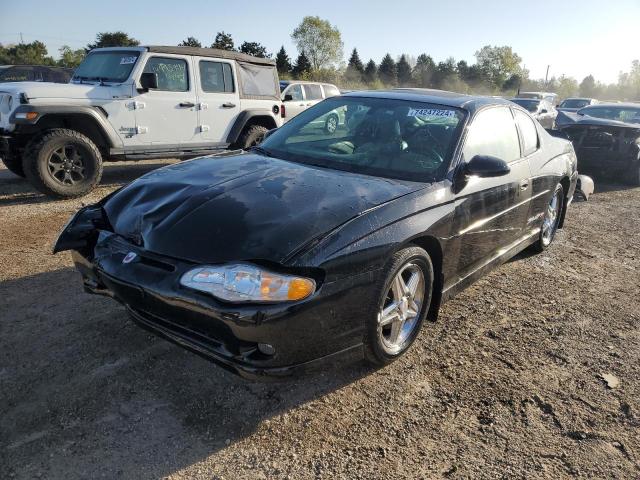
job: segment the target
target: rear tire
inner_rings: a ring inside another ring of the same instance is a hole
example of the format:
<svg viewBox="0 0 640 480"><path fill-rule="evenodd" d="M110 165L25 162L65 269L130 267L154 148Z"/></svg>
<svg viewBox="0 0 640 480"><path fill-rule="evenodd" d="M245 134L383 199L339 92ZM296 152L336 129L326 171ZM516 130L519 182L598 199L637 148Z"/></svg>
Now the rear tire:
<svg viewBox="0 0 640 480"><path fill-rule="evenodd" d="M245 128L235 145L237 149L238 148L245 150L249 148L260 144L268 130L264 127L259 125L253 125Z"/></svg>
<svg viewBox="0 0 640 480"><path fill-rule="evenodd" d="M333 134L337 130L339 123L339 118L337 114L333 113L331 113L327 118L325 121L324 130L326 134Z"/></svg>
<svg viewBox="0 0 640 480"><path fill-rule="evenodd" d="M564 206L564 189L560 183L556 187L544 214L543 222L538 240L531 246L532 250L539 253L544 251L550 246L554 239L561 219Z"/></svg>
<svg viewBox="0 0 640 480"><path fill-rule="evenodd" d="M11 158L3 158L2 160L7 169L16 175L23 178L26 177L22 165L22 159L19 157L13 157Z"/></svg>
<svg viewBox="0 0 640 480"><path fill-rule="evenodd" d="M101 153L95 144L86 136L76 131L68 129L52 129L39 138L33 140L26 148L22 164L26 178L36 189L47 195L58 198L72 198L82 196L93 190L100 181L103 167Z"/></svg>
<svg viewBox="0 0 640 480"><path fill-rule="evenodd" d="M389 364L404 354L417 338L429 310L432 294L434 276L432 263L426 251L416 246L406 248L395 253L383 270L366 319L364 343L366 360L373 365L382 366Z"/></svg>

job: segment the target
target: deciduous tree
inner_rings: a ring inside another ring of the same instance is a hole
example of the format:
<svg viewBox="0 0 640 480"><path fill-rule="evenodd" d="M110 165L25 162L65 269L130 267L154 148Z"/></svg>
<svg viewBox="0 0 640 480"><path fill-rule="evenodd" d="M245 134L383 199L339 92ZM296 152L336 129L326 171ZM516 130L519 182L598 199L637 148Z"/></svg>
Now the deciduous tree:
<svg viewBox="0 0 640 480"><path fill-rule="evenodd" d="M324 20L317 16L306 16L298 27L293 32L291 36L299 52L304 52L310 62L313 69L330 68L342 60L343 54L343 43L341 37L340 31L326 20Z"/></svg>

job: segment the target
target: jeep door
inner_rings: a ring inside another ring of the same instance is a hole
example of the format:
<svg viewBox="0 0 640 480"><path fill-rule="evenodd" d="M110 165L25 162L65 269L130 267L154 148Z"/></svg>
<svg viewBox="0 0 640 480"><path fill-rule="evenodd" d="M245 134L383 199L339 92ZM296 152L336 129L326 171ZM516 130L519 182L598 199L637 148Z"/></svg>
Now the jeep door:
<svg viewBox="0 0 640 480"><path fill-rule="evenodd" d="M197 98L194 77L191 72L189 57L166 54L156 55L152 54L145 58L145 64L141 73L151 72L157 74L159 88L150 90L137 98L135 113L138 144L170 150L179 150L181 145L197 141Z"/></svg>
<svg viewBox="0 0 640 480"><path fill-rule="evenodd" d="M235 70L235 62L228 60L203 57L193 57L194 69L198 77L196 83L197 87L199 123L198 127L200 140L214 144L226 145L226 139L240 111L240 102L238 89L237 74Z"/></svg>

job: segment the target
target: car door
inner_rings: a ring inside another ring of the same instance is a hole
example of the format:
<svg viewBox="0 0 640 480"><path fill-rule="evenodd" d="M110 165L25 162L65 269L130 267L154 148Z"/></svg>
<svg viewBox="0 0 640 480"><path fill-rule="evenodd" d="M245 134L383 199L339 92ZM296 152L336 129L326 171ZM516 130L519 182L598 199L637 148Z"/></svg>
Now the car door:
<svg viewBox="0 0 640 480"><path fill-rule="evenodd" d="M303 88L305 95L305 107L308 108L318 103L323 100L323 92L320 84L303 84Z"/></svg>
<svg viewBox="0 0 640 480"><path fill-rule="evenodd" d="M240 102L234 62L229 60L200 57L194 57L194 70L197 74L197 84L199 124L199 138L204 142L210 142L214 144L225 144L230 130L240 111Z"/></svg>
<svg viewBox="0 0 640 480"><path fill-rule="evenodd" d="M307 108L305 102L303 89L301 84L297 83L292 83L282 93L283 104L285 108L285 115L284 120L285 122L297 115Z"/></svg>
<svg viewBox="0 0 640 480"><path fill-rule="evenodd" d="M498 106L485 109L477 113L469 126L462 151L461 162L468 162L476 155L488 155L500 158L508 163L510 171L507 175L487 178L469 177L462 182L456 194L454 223L452 234L457 241L458 255L457 273L463 278L480 268L506 249L517 244L525 234L531 188L529 182L530 173L528 163L521 153L518 133L512 113L509 107Z"/></svg>
<svg viewBox="0 0 640 480"><path fill-rule="evenodd" d="M523 111L514 108L514 115L521 137L523 153L529 164L529 168L531 172L530 184L531 194L531 199L527 216L526 231L532 231L539 227L543 217L552 192L557 182L557 178L545 172L545 167L548 163L549 158L545 151L541 146L538 128L529 115Z"/></svg>
<svg viewBox="0 0 640 480"><path fill-rule="evenodd" d="M196 89L191 71L189 58L177 55L162 54L148 56L142 73L152 72L158 75L158 89L152 89L140 96L136 104L135 113L137 138L139 143L148 147L158 146L158 148L179 149L182 144L192 143L198 139L198 122Z"/></svg>

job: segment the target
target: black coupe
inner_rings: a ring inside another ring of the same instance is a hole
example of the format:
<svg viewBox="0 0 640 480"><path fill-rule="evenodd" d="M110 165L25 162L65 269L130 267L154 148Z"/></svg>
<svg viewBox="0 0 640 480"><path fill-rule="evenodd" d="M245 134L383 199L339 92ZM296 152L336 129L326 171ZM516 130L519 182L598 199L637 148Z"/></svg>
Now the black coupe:
<svg viewBox="0 0 640 480"><path fill-rule="evenodd" d="M541 251L548 247L562 223L576 184L576 158L570 141L550 136L525 110L506 100L427 90L400 89L391 91L356 92L330 98L298 115L250 151L196 159L154 170L95 204L81 209L62 231L53 251L71 250L87 292L108 295L122 303L138 324L245 376L285 375L325 361L362 357L383 366L404 353L414 341L426 319L436 320L440 304L494 267L529 246ZM337 113L342 120L331 134L324 127L323 118Z"/></svg>

